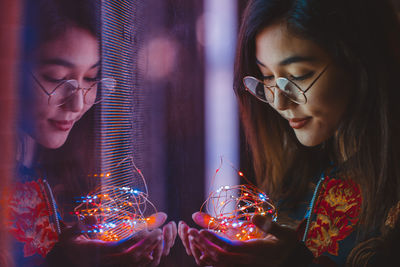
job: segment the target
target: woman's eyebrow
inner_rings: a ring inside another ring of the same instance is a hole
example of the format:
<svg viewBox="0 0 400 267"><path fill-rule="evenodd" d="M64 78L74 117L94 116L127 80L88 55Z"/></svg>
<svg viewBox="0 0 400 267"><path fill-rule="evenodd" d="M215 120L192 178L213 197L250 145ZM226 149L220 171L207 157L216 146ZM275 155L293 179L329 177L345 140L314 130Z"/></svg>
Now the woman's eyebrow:
<svg viewBox="0 0 400 267"><path fill-rule="evenodd" d="M256 62L257 64L262 66L265 67L267 67L265 65L256 58Z"/></svg>
<svg viewBox="0 0 400 267"><path fill-rule="evenodd" d="M40 62L41 65L56 65L63 66L69 68L73 68L75 65L72 63L66 60L59 58L52 58L50 59L45 59L41 61ZM100 61L99 61L90 67L90 69L92 69L97 67L100 65Z"/></svg>
<svg viewBox="0 0 400 267"><path fill-rule="evenodd" d="M98 67L100 65L100 61L98 61L98 62L91 66L90 69L92 69Z"/></svg>
<svg viewBox="0 0 400 267"><path fill-rule="evenodd" d="M304 62L311 62L315 61L315 59L314 57L300 56L294 55L296 56L291 56L285 59L280 62L279 63L280 66L285 66L293 63ZM256 63L264 67L266 67L265 65L256 58Z"/></svg>
<svg viewBox="0 0 400 267"><path fill-rule="evenodd" d="M43 65L58 65L70 68L74 67L74 64L66 60L59 58L51 58L49 59L45 59L40 61L40 64Z"/></svg>
<svg viewBox="0 0 400 267"><path fill-rule="evenodd" d="M280 62L279 65L284 66L294 63L305 62L311 62L315 61L315 58L313 57L304 56L300 56L294 55L296 56L292 56L285 59Z"/></svg>

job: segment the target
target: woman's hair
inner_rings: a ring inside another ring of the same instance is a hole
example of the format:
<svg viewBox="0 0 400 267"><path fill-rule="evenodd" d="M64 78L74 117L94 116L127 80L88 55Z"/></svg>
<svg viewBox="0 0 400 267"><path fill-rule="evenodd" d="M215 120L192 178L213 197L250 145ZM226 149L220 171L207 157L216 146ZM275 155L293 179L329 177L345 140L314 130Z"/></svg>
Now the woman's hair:
<svg viewBox="0 0 400 267"><path fill-rule="evenodd" d="M68 27L75 26L86 30L95 36L99 38L100 34L100 18L99 13L100 1L92 0L34 0L36 1L27 0L25 1L24 42L25 47L24 50L25 54L29 55L38 47L45 42L55 39L64 33Z"/></svg>
<svg viewBox="0 0 400 267"><path fill-rule="evenodd" d="M34 63L32 55L42 44L55 39L64 34L69 27L78 27L86 30L100 40L100 17L99 13L100 1L92 0L25 0L25 6L23 40L22 72L24 73L20 91L21 107L19 123L21 133L28 127L23 115L25 106L32 106L27 103L33 99L31 87L30 68ZM40 170L54 187L56 197L63 199L69 199L75 195L86 194L94 185L88 178L88 173L95 171L96 161L94 124L95 126L95 111L92 107L75 125L72 129L65 144L57 149L50 149L40 146L35 160Z"/></svg>
<svg viewBox="0 0 400 267"><path fill-rule="evenodd" d="M400 133L400 104L400 86L398 81L400 56L400 29L395 12L388 1L382 0L254 0L249 2L243 17L238 42L236 58L234 88L239 100L240 111L246 137L252 153L254 167L257 180L274 199L288 199L287 205L295 205L304 195L308 188L310 180L314 178L332 163L339 169L344 177L351 178L360 185L363 199L361 221L366 230L381 226L388 210L400 197L400 149L398 137ZM315 42L331 55L334 61L347 72L352 80L351 93L351 101L334 136L322 144L312 148L302 146L285 120L267 104L262 103L246 92L242 80L245 75L260 77L261 73L257 67L255 53L255 38L261 30L273 24L281 22L295 36Z"/></svg>

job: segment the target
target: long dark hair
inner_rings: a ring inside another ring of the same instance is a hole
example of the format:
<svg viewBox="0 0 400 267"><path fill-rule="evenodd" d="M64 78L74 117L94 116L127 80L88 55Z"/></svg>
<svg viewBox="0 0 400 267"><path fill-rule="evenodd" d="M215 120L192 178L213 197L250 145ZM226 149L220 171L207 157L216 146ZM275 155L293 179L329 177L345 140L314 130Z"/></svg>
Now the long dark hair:
<svg viewBox="0 0 400 267"><path fill-rule="evenodd" d="M381 226L390 207L399 200L400 192L400 147L398 137L400 133L400 107L397 103L400 99L400 86L397 80L400 68L400 27L394 10L388 1L382 0L254 0L249 2L243 17L238 42L236 58L234 88L239 100L241 117L245 132L252 154L256 176L259 182L276 199L286 198L293 204L303 197L307 189L309 179L315 176L332 161L344 174L343 178L351 178L360 185L363 199L361 221L366 230ZM313 41L327 51L337 63L348 72L354 83L351 102L334 136L319 146L308 148L299 144L292 130L280 115L269 106L256 100L245 91L242 80L245 75L260 76L255 59L255 38L262 29L279 21L284 21L289 31L298 37Z"/></svg>
<svg viewBox="0 0 400 267"><path fill-rule="evenodd" d="M34 1L26 0L25 7L23 37L22 71L25 75L21 86L20 98L21 108L19 123L20 132L25 131L27 123L22 116L26 111L22 111L25 106L30 106L29 102L32 98L31 81L29 70L33 64L32 55L42 44L55 39L64 34L67 29L72 26L85 29L100 40L100 1L92 0L38 0ZM35 159L35 164L39 170L38 175L46 178L53 187L53 191L60 202L70 202L71 198L78 195L87 193L94 185L93 181L88 178L88 174L96 170L97 161L95 147L96 140L95 129L96 112L93 106L76 124L71 131L65 144L57 149L49 149L40 146Z"/></svg>

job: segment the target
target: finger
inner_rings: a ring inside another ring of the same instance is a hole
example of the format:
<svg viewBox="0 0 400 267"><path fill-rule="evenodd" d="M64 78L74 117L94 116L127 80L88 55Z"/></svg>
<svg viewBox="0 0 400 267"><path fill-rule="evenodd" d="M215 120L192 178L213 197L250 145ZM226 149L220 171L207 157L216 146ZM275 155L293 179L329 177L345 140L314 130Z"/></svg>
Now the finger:
<svg viewBox="0 0 400 267"><path fill-rule="evenodd" d="M161 227L163 225L167 218L167 214L162 212L158 212L158 213L153 214L148 217L147 220L147 226L149 230L150 230Z"/></svg>
<svg viewBox="0 0 400 267"><path fill-rule="evenodd" d="M213 266L213 267L217 266L215 262L214 264L214 262L211 257L210 257L206 254L203 253L201 257L200 256L200 260L204 265L209 266Z"/></svg>
<svg viewBox="0 0 400 267"><path fill-rule="evenodd" d="M108 254L120 253L127 249L128 249L136 244L150 235L150 232L146 230L142 230L142 231L135 233L132 235L128 237L115 242L105 242L99 243L102 241L97 241L98 245L101 249L101 253Z"/></svg>
<svg viewBox="0 0 400 267"><path fill-rule="evenodd" d="M92 226L97 224L98 223L97 218L96 216L85 216L82 222L84 222L82 223L88 226Z"/></svg>
<svg viewBox="0 0 400 267"><path fill-rule="evenodd" d="M233 241L226 238L222 237L215 233L211 231L205 230L201 230L199 233L201 237L202 237L217 245L218 246L227 251L233 251L235 247L239 247L245 242L237 241Z"/></svg>
<svg viewBox="0 0 400 267"><path fill-rule="evenodd" d="M231 266L237 264L249 264L252 260L252 256L244 252L239 253L229 252L223 249L210 241L199 234L197 236L193 236L193 238L191 238L192 242L195 246L200 248L203 252L203 256L205 255L209 257L216 265L222 264L223 265L227 264L227 266Z"/></svg>
<svg viewBox="0 0 400 267"><path fill-rule="evenodd" d="M157 245L153 251L152 255L153 259L150 264L150 266L156 266L160 264L161 257L163 252L164 243L162 239L161 241L157 243Z"/></svg>
<svg viewBox="0 0 400 267"><path fill-rule="evenodd" d="M175 222L176 221L172 221L172 238L173 236L172 241L172 246L170 247L174 246L177 235L177 226Z"/></svg>
<svg viewBox="0 0 400 267"><path fill-rule="evenodd" d="M75 224L74 225L65 227L61 234L59 238L60 242L68 241L69 240L75 238L80 235L82 235L82 233L85 230L83 225L79 222Z"/></svg>
<svg viewBox="0 0 400 267"><path fill-rule="evenodd" d="M169 223L165 225L162 230L163 232L163 255L167 255L169 252L169 247L171 242L170 241L172 234L171 224Z"/></svg>
<svg viewBox="0 0 400 267"><path fill-rule="evenodd" d="M190 244L191 253L193 256L198 266L204 266L213 265L211 261L210 262L208 257L202 258L203 253L202 252L200 248L201 247L196 246L194 242L194 238L191 236L189 236L189 240Z"/></svg>
<svg viewBox="0 0 400 267"><path fill-rule="evenodd" d="M197 237L191 236L189 237L191 241L191 245L195 247L202 252L202 256L200 257L200 261L209 265L210 264L214 266L233 266L237 264L247 264L251 263L252 259L250 255L242 253L236 253L228 252L219 247L212 243L207 240L201 240L202 237L199 234Z"/></svg>
<svg viewBox="0 0 400 267"><path fill-rule="evenodd" d="M141 240L129 248L121 252L113 254L108 254L106 258L107 258L108 262L115 262L122 263L125 265L129 265L136 264L133 266L145 266L154 260L152 253L155 249L158 243L162 242L161 230L157 229L149 233L147 237Z"/></svg>
<svg viewBox="0 0 400 267"><path fill-rule="evenodd" d="M190 236L189 237L192 242L196 247L200 248L201 251L203 251L203 256L206 255L210 258L212 259L212 261L217 263L219 262L223 262L225 261L223 259L227 256L228 252L217 245L211 242L207 239L202 236L199 232L189 231Z"/></svg>
<svg viewBox="0 0 400 267"><path fill-rule="evenodd" d="M260 239L256 239L245 241L233 241L220 236L213 232L206 230L200 230L200 236L202 236L223 249L229 252L236 253L248 253L250 254L261 247L261 246L266 249L273 246L277 242L276 238Z"/></svg>
<svg viewBox="0 0 400 267"><path fill-rule="evenodd" d="M190 243L188 237L189 236L188 233L189 227L182 221L180 221L178 225L178 233L183 244L185 248L186 252L189 256L193 254L191 254Z"/></svg>
<svg viewBox="0 0 400 267"><path fill-rule="evenodd" d="M212 243L208 240L201 236L200 235L197 231L189 231L189 239L191 243L192 244L193 244L205 254L209 256L213 261L217 261L218 263L219 254L223 254L225 252L223 249L216 245Z"/></svg>
<svg viewBox="0 0 400 267"><path fill-rule="evenodd" d="M239 241L237 240L233 241L220 236L213 232L206 230L200 230L199 234L211 242L215 244L225 250L229 252L236 253L248 253L250 254L261 247L266 248L273 246L276 242L276 238L270 238L266 240L262 239L257 239L246 241Z"/></svg>
<svg viewBox="0 0 400 267"><path fill-rule="evenodd" d="M281 226L278 224L272 221L272 217L268 216L263 216L257 215L252 218L252 222L259 228L266 233L267 233L271 234L275 236L279 239L286 239L291 238L289 239L295 238L295 234L294 230L290 229L291 228Z"/></svg>
<svg viewBox="0 0 400 267"><path fill-rule="evenodd" d="M144 266L154 260L154 258L151 254L157 245L158 242L161 242L162 238L161 234L161 230L157 229L159 230L154 230L149 233L147 237L141 240L129 248L121 252L107 255L108 260L112 262L120 262L126 264L131 264L135 263L135 264L140 266Z"/></svg>
<svg viewBox="0 0 400 267"><path fill-rule="evenodd" d="M272 221L272 217L270 216L266 216L255 215L252 219L252 223L253 223L260 229L266 233L269 233Z"/></svg>
<svg viewBox="0 0 400 267"><path fill-rule="evenodd" d="M169 223L163 227L163 237L164 245L163 254L164 256L168 255L173 244L174 239L173 228L175 227L176 229L176 225L174 226L174 222L171 222Z"/></svg>
<svg viewBox="0 0 400 267"><path fill-rule="evenodd" d="M213 217L206 213L201 212L197 212L192 215L192 218L196 224L198 224L200 227L210 229L214 229L218 227L217 223L215 223L215 219Z"/></svg>
<svg viewBox="0 0 400 267"><path fill-rule="evenodd" d="M131 247L127 249L124 253L129 253L135 256L140 257L143 255L149 255L157 245L158 243L162 241L162 232L160 229L156 229L152 231L151 231L149 235L144 239L143 239Z"/></svg>

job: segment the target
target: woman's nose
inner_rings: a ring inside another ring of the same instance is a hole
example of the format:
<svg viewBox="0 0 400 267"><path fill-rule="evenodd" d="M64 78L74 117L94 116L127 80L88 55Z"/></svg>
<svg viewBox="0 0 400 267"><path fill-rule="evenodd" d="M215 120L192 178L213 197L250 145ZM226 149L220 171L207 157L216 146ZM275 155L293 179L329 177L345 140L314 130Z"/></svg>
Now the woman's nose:
<svg viewBox="0 0 400 267"><path fill-rule="evenodd" d="M70 111L75 112L79 112L83 109L85 104L84 101L84 93L82 89L77 89L76 92L75 92L69 97L64 105L64 108Z"/></svg>
<svg viewBox="0 0 400 267"><path fill-rule="evenodd" d="M272 105L276 110L280 110L280 111L288 109L288 108L292 101L279 89L278 88L274 88L274 101L272 104Z"/></svg>

